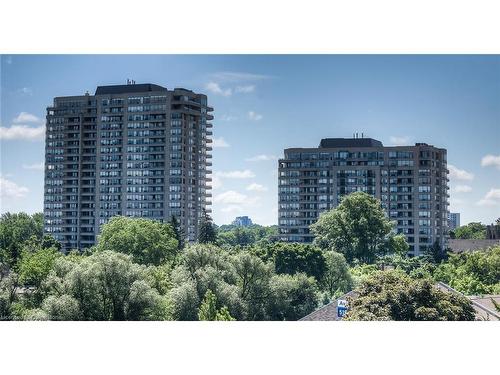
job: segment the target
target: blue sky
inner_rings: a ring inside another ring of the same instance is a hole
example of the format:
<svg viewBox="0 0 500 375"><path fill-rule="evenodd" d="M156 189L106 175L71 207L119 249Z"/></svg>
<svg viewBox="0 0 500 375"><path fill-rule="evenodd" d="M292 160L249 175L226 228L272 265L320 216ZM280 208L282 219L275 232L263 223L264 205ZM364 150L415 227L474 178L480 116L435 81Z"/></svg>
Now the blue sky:
<svg viewBox="0 0 500 375"><path fill-rule="evenodd" d="M213 154L214 187L213 216L217 225L228 223L236 216L249 215L257 224L277 224L277 159L286 147L316 147L322 137L350 137L355 131L380 140L386 145L424 142L448 149L450 176L451 210L462 213L462 224L472 221L491 222L500 215L500 56L456 55L124 55L1 55L0 127L1 157L1 211L41 212L43 205L43 174L42 165L44 156L43 121L45 110L54 96L75 95L94 92L97 85L123 84L128 77L139 83L156 83L168 88L183 87L207 94L214 111L214 130L215 146Z"/></svg>

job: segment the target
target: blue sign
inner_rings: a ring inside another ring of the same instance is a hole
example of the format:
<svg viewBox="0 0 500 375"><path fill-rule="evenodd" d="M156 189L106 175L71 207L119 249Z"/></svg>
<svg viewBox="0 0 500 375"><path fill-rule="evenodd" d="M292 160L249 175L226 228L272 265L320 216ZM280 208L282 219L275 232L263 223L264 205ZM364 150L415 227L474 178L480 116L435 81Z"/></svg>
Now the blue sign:
<svg viewBox="0 0 500 375"><path fill-rule="evenodd" d="M337 302L337 314L339 318L342 318L346 313L348 309L346 300L340 300L340 298Z"/></svg>

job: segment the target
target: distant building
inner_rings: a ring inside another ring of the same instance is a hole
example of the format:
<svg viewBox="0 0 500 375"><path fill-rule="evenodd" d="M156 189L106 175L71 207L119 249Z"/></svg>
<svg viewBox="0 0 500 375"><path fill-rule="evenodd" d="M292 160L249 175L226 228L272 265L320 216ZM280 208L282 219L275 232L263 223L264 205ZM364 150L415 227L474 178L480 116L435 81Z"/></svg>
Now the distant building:
<svg viewBox="0 0 500 375"><path fill-rule="evenodd" d="M500 223L497 219L497 223L495 224L487 225L486 230L486 238L490 240L499 240L500 238Z"/></svg>
<svg viewBox="0 0 500 375"><path fill-rule="evenodd" d="M448 216L448 225L450 230L456 229L456 228L460 227L460 213L449 213Z"/></svg>
<svg viewBox="0 0 500 375"><path fill-rule="evenodd" d="M365 192L381 200L383 207L390 219L396 222L396 231L405 235L409 244L409 254L420 255L436 242L445 249L448 236L448 185L447 154L446 149L434 147L424 143L418 143L413 146L397 146L385 147L379 140L358 137L350 139L338 138L322 139L318 148L289 148L284 150L284 157L279 160L279 237L281 241L296 242L312 242L314 237L309 230L310 225L316 222L321 212L337 207L343 197L352 192L360 191Z"/></svg>
<svg viewBox="0 0 500 375"><path fill-rule="evenodd" d="M247 216L239 216L241 217L236 217L234 221L233 220L232 225L245 227L250 226L253 224L251 219Z"/></svg>

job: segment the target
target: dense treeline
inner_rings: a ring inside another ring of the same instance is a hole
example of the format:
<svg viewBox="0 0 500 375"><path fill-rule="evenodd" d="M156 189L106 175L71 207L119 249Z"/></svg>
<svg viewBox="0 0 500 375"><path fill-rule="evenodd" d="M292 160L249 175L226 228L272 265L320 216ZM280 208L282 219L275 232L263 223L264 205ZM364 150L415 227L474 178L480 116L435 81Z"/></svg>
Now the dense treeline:
<svg viewBox="0 0 500 375"><path fill-rule="evenodd" d="M312 228L317 238L312 245L276 242L276 229L257 226L242 228L224 226L217 228L206 213L203 218L203 240L195 244L185 244L177 222L163 223L150 220L115 217L102 227L97 245L83 252L73 251L65 255L60 252L60 246L53 238L42 233L41 215L5 214L0 218L0 319L75 320L297 320L341 295L354 289L359 297L353 304L347 319L378 320L468 320L472 318L469 301L437 290L434 285L436 281L443 281L465 294L499 293L500 289L500 246L486 251L447 256L440 248L430 249L427 255L412 258L407 256L408 246L404 236L394 234L392 223L385 217L379 203L366 193L353 193L344 199L337 209L324 213Z"/></svg>

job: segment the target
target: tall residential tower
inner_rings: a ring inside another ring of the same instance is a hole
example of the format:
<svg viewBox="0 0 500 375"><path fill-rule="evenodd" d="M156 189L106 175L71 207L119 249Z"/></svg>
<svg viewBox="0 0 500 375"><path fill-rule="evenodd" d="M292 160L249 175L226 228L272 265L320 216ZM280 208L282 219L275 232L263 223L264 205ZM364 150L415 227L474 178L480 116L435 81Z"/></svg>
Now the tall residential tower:
<svg viewBox="0 0 500 375"><path fill-rule="evenodd" d="M308 227L317 220L321 212L334 208L340 203L342 197L352 192L362 191L372 195L380 200L390 219L396 222L396 231L406 235L410 248L410 254L419 255L436 241L443 247L446 245L448 230L448 187L446 150L423 143L418 143L413 146L400 146L384 147L381 142L370 138L331 138L322 140L318 148L290 148L284 150L284 158L279 160L279 238L284 241L301 242L310 242L314 239Z"/></svg>
<svg viewBox="0 0 500 375"><path fill-rule="evenodd" d="M100 226L116 215L148 218L166 222L173 216L177 217L188 240L193 241L197 236L198 220L204 208L209 212L210 184L211 149L212 108L207 105L207 97L182 88L171 90L157 85L130 83L126 85L98 86L95 95L56 97L52 106L47 108L44 202L44 221L45 231L51 234L62 243L64 249L82 249L93 245L96 241Z"/></svg>

